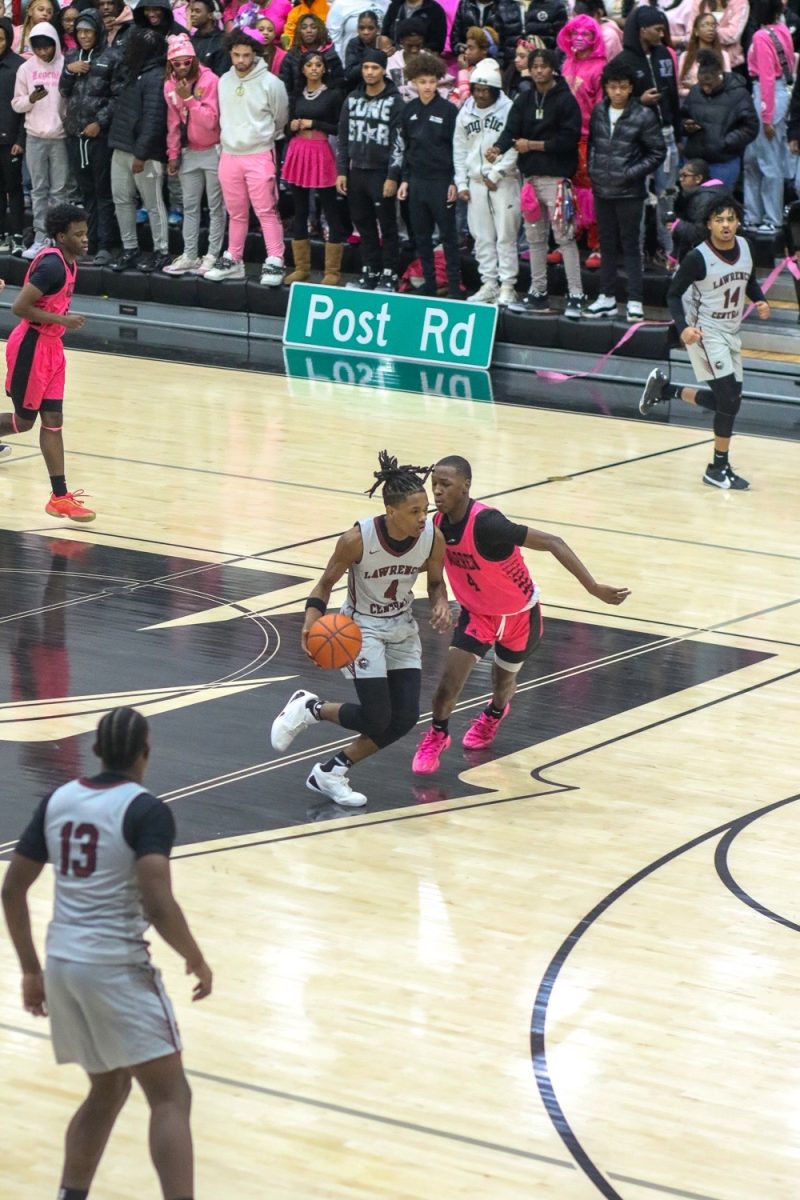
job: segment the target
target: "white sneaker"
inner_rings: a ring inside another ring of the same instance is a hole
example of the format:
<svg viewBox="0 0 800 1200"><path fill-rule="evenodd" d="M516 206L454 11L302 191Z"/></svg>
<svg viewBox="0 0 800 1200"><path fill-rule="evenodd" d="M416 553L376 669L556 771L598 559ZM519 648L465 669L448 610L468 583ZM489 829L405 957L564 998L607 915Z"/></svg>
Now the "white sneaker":
<svg viewBox="0 0 800 1200"><path fill-rule="evenodd" d="M196 273L204 277L214 266L217 260L213 254L207 254L201 257Z"/></svg>
<svg viewBox="0 0 800 1200"><path fill-rule="evenodd" d="M7 457L13 453L11 446L5 443L0 443L0 458Z"/></svg>
<svg viewBox="0 0 800 1200"><path fill-rule="evenodd" d="M507 306L516 303L518 298L514 286L509 283L505 283L500 286L499 294L497 302L499 306Z"/></svg>
<svg viewBox="0 0 800 1200"><path fill-rule="evenodd" d="M482 303L493 304L497 303L499 292L498 285L492 282L485 282L477 293L468 298L472 303Z"/></svg>
<svg viewBox="0 0 800 1200"><path fill-rule="evenodd" d="M644 320L643 308L641 302L628 301L626 311L626 318L629 323L636 323Z"/></svg>
<svg viewBox="0 0 800 1200"><path fill-rule="evenodd" d="M22 252L21 257L24 259L29 261L34 259L39 253L49 245L49 241L46 239L40 242L35 240L28 248Z"/></svg>
<svg viewBox="0 0 800 1200"><path fill-rule="evenodd" d="M178 275L192 273L196 273L200 264L200 258L191 258L185 254L181 254L170 264L163 268L164 273L171 275Z"/></svg>
<svg viewBox="0 0 800 1200"><path fill-rule="evenodd" d="M585 315L590 318L595 319L615 315L617 308L616 300L612 297L610 297L601 293L585 310Z"/></svg>
<svg viewBox="0 0 800 1200"><path fill-rule="evenodd" d="M237 261L229 254L226 251L216 262L213 268L205 273L205 278L212 281L218 281L226 279L241 279L245 278L245 271L243 262Z"/></svg>
<svg viewBox="0 0 800 1200"><path fill-rule="evenodd" d="M348 769L343 766L334 766L330 771L323 771L321 762L314 766L306 781L306 785L310 790L321 793L342 807L363 807L367 802L366 796L353 790L348 779Z"/></svg>
<svg viewBox="0 0 800 1200"><path fill-rule="evenodd" d="M283 283L285 275L285 268L283 263L278 257L268 257L263 264L260 282L261 286L269 286L274 287L279 286Z"/></svg>
<svg viewBox="0 0 800 1200"><path fill-rule="evenodd" d="M294 739L303 729L314 725L318 722L307 706L308 700L316 702L318 698L315 694L304 690L298 690L291 697L283 709L274 720L271 729L271 740L273 748L280 752L285 751Z"/></svg>

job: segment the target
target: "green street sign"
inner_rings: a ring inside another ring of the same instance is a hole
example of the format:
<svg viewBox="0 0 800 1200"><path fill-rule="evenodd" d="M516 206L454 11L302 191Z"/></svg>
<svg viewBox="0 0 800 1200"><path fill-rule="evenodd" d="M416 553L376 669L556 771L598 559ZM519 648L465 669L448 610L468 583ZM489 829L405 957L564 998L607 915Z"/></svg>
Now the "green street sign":
<svg viewBox="0 0 800 1200"><path fill-rule="evenodd" d="M413 392L446 398L485 403L493 401L491 378L486 371L427 363L415 363L380 357L334 353L326 351L285 347L283 352L287 378L315 382Z"/></svg>
<svg viewBox="0 0 800 1200"><path fill-rule="evenodd" d="M483 368L490 366L498 312L497 307L378 291L366 291L296 282L291 288L283 338L284 345L364 354L424 363Z"/></svg>

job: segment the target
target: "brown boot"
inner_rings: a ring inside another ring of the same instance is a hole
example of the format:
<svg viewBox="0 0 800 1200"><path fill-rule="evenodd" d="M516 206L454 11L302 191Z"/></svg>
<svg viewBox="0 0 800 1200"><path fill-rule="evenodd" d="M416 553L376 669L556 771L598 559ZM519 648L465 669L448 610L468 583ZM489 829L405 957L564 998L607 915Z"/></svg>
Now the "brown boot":
<svg viewBox="0 0 800 1200"><path fill-rule="evenodd" d="M325 268L322 280L322 284L328 286L339 286L341 277L341 266L343 254L343 244L326 243L325 248Z"/></svg>
<svg viewBox="0 0 800 1200"><path fill-rule="evenodd" d="M294 261L294 271L284 279L285 284L290 285L295 282L304 282L310 280L311 268L311 248L309 240L291 241Z"/></svg>

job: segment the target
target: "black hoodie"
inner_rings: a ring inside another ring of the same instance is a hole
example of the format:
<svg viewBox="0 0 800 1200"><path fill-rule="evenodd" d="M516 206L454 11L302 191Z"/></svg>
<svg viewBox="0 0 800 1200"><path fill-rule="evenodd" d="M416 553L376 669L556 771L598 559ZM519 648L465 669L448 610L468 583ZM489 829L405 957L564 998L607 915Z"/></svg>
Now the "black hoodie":
<svg viewBox="0 0 800 1200"><path fill-rule="evenodd" d="M135 25L144 28L154 28L166 36L190 32L184 26L175 21L169 0L141 0L133 10L133 21ZM160 24L153 26L144 13L145 8L157 8L162 10L163 18Z"/></svg>
<svg viewBox="0 0 800 1200"><path fill-rule="evenodd" d="M404 102L394 83L386 77L382 91L377 96L367 96L365 83L348 95L342 107L339 122L337 161L337 174L346 175L351 169L383 171L388 177L390 160L395 144Z"/></svg>
<svg viewBox="0 0 800 1200"><path fill-rule="evenodd" d="M656 88L660 93L660 99L657 105L647 105L657 116L662 127L672 127L678 140L681 136L679 119L680 103L674 59L669 49L662 45L657 45L648 53L642 48L637 17L640 10L636 7L627 19L624 30L622 52L614 61L624 61L632 70L635 80L633 96L638 99L647 89Z"/></svg>
<svg viewBox="0 0 800 1200"><path fill-rule="evenodd" d="M116 52L107 46L107 36L103 19L97 10L89 9L81 12L78 20L83 24L90 20L98 36L94 46L88 53L79 48L67 52L64 61L64 68L59 84L59 91L65 99L64 126L68 136L79 136L87 125L97 122L101 126L102 136L107 135L112 113L112 79L113 69L118 57ZM87 60L90 64L89 73L75 74L68 70L70 64Z"/></svg>
<svg viewBox="0 0 800 1200"><path fill-rule="evenodd" d="M15 87L16 73L25 60L11 49L14 33L12 22L3 16L0 20L0 27L5 32L7 49L0 59L0 146L12 146L16 144L24 146L25 142L24 125L25 115L14 111L10 106Z"/></svg>
<svg viewBox="0 0 800 1200"><path fill-rule="evenodd" d="M570 177L576 173L578 164L578 147L581 131L581 113L578 103L566 82L560 77L555 80L555 86L542 96L535 87L520 92L514 101L504 129L495 144L504 154L518 138L544 142L545 150L525 152L519 155L519 168L524 177L538 176L559 178ZM543 116L536 116L538 106Z"/></svg>

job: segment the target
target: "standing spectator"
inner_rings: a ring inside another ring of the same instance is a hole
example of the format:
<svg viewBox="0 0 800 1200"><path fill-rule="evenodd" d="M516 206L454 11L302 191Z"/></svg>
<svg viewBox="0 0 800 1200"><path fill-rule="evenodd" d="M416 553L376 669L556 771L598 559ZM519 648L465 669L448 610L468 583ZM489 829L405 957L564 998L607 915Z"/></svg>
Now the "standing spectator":
<svg viewBox="0 0 800 1200"><path fill-rule="evenodd" d="M20 66L16 74L12 107L18 113L24 113L26 134L25 157L30 174L34 229L34 242L21 256L32 260L46 244L45 223L48 208L65 202L67 193L68 163L59 84L64 62L55 28L47 22L32 27L29 40L34 55Z"/></svg>
<svg viewBox="0 0 800 1200"><path fill-rule="evenodd" d="M0 18L0 252L21 254L23 248L22 235L24 219L24 207L22 177L22 160L24 152L24 115L12 107L16 75L25 60L11 49L13 38L13 26L7 18Z"/></svg>
<svg viewBox="0 0 800 1200"><path fill-rule="evenodd" d="M405 106L400 119L389 177L396 182L401 180L398 196L401 201L408 200L411 230L416 250L422 264L425 283L424 294L436 296L437 290L433 243L433 229L438 228L446 263L449 298L462 299L459 247L455 213L456 187L454 179L453 142L457 113L455 106L438 94L439 81L446 75L445 62L428 52L421 52L411 63L409 71L418 95Z"/></svg>
<svg viewBox="0 0 800 1200"><path fill-rule="evenodd" d="M164 93L167 111L167 170L169 175L179 174L184 206L183 251L164 271L169 275L193 273L203 275L213 267L222 250L225 228L225 210L219 178L220 131L217 76L210 68L200 64L192 40L185 34L168 38L167 65ZM208 252L201 258L199 254L199 233L203 194L207 197L209 216Z"/></svg>
<svg viewBox="0 0 800 1200"><path fill-rule="evenodd" d="M261 226L266 252L260 283L267 286L280 286L284 277L284 254L283 229L277 210L278 204L275 151L276 141L283 135L288 119L288 99L283 82L270 73L259 53L260 46L247 33L236 31L228 36L232 67L221 78L218 90L222 147L219 175L229 219L228 248L207 275L207 279L245 278L243 255L251 204Z"/></svg>
<svg viewBox="0 0 800 1200"><path fill-rule="evenodd" d="M122 252L112 265L112 269L120 272L135 265L146 274L161 269L169 260L167 214L163 196L163 187L166 158L166 106L163 93L163 85L166 57L166 40L156 29L135 26L126 37L120 70L121 86L115 97L108 142L112 150L111 183L115 212L122 239ZM140 256L136 226L137 202L139 198L149 213L153 244L153 252Z"/></svg>
<svg viewBox="0 0 800 1200"><path fill-rule="evenodd" d="M133 10L133 19L134 25L142 29L151 29L156 31L164 37L180 33L188 33L187 29L175 19L169 0L145 0L145 3L138 3Z"/></svg>
<svg viewBox="0 0 800 1200"><path fill-rule="evenodd" d="M789 95L794 59L794 49L790 33L782 21L783 0L759 0L756 12L759 26L753 37L747 57L748 70L753 82L753 99L759 119L759 130L756 139L746 148L744 163L744 195L746 224L764 233L775 233L782 225L784 162Z"/></svg>
<svg viewBox="0 0 800 1200"><path fill-rule="evenodd" d="M287 53L280 45L277 40L277 28L274 20L262 10L257 20L255 32L261 35L263 39L263 52L262 56L271 73L279 77L281 67Z"/></svg>
<svg viewBox="0 0 800 1200"><path fill-rule="evenodd" d="M514 101L522 92L530 90L533 85L529 65L530 55L535 49L545 48L541 38L528 39L520 38L513 47L511 58L503 76L503 91Z"/></svg>
<svg viewBox="0 0 800 1200"><path fill-rule="evenodd" d="M386 76L387 56L381 49L365 51L362 68L363 84L345 100L339 120L336 191L348 197L350 215L360 237L362 268L358 286L364 289L396 290L399 271L399 244L395 195L396 186L389 177L390 161L404 104L395 86Z"/></svg>
<svg viewBox="0 0 800 1200"><path fill-rule="evenodd" d="M515 284L518 272L518 239L520 224L520 188L516 149L511 145L515 137L507 130L513 103L502 93L499 66L489 58L475 68L470 86L472 95L459 110L454 141L455 178L459 199L466 202L469 230L474 240L481 287L472 298L473 302L506 305L516 302Z"/></svg>
<svg viewBox="0 0 800 1200"><path fill-rule="evenodd" d="M130 7L122 0L98 0L97 7L103 19L106 31L107 44L121 53L126 38L133 26L133 19Z"/></svg>
<svg viewBox="0 0 800 1200"><path fill-rule="evenodd" d="M536 37L541 38L546 48L555 48L557 35L566 23L568 19L567 7L563 0L529 0L526 10L524 32L526 38Z"/></svg>
<svg viewBox="0 0 800 1200"><path fill-rule="evenodd" d="M722 47L715 18L712 13L701 13L695 20L687 46L679 58L678 84L681 100L685 99L690 89L697 81L699 55L704 52L713 53L722 71L727 72L731 69L729 55Z"/></svg>
<svg viewBox="0 0 800 1200"><path fill-rule="evenodd" d="M483 27L474 26L468 29L465 48L459 57L459 69L456 88L453 98L456 103L462 104L470 95L470 79L476 65L488 58L497 59L499 51L499 36L495 30L488 25Z"/></svg>
<svg viewBox="0 0 800 1200"><path fill-rule="evenodd" d="M495 31L495 16L498 6L496 0L459 0L454 16L450 32L450 43L453 54L461 55L466 49L469 30L474 27L483 28L488 25Z"/></svg>
<svg viewBox="0 0 800 1200"><path fill-rule="evenodd" d="M58 15L60 23L60 39L63 52L65 56L68 51L77 49L78 45L75 36L75 24L80 11L77 5L70 3L61 9Z"/></svg>
<svg viewBox="0 0 800 1200"><path fill-rule="evenodd" d="M684 40L688 40L688 34L692 30L695 18L702 13L709 13L714 16L722 47L728 53L731 68L741 68L743 74L745 57L742 43L751 10L750 0L691 0L685 23Z"/></svg>
<svg viewBox="0 0 800 1200"><path fill-rule="evenodd" d="M759 122L750 94L739 74L723 73L716 55L701 50L698 66L698 81L689 91L681 111L686 139L683 152L687 157L703 159L708 163L711 175L721 179L731 192L739 177L742 157L746 149L758 136Z"/></svg>
<svg viewBox="0 0 800 1200"><path fill-rule="evenodd" d="M387 63L387 76L399 91L403 100L407 102L416 97L417 91L409 81L409 69L414 60L423 48L425 35L425 24L414 17L398 22L396 29L396 37L400 47L389 57Z"/></svg>
<svg viewBox="0 0 800 1200"><path fill-rule="evenodd" d="M192 40L199 64L212 70L217 76L221 76L229 67L230 61L225 45L224 34L219 24L219 18L215 0L191 0L189 7Z"/></svg>
<svg viewBox="0 0 800 1200"><path fill-rule="evenodd" d="M425 24L424 48L439 54L443 52L447 37L447 18L444 8L435 0L391 0L383 21L381 46L389 53L399 44L399 37L397 27L399 22L413 18L418 18Z"/></svg>
<svg viewBox="0 0 800 1200"><path fill-rule="evenodd" d="M531 288L520 304L525 310L535 314L551 312L547 283L547 248L551 227L562 256L567 278L568 294L565 314L569 319L580 320L583 304L580 263L573 222L565 218L559 196L563 191L565 179L576 173L581 132L581 109L566 81L557 76L557 53L547 48L533 51L530 58L534 88L516 99L497 145L500 152L513 145L519 155L519 169L535 196L539 214L534 220L526 220L525 230L530 252Z"/></svg>
<svg viewBox="0 0 800 1200"><path fill-rule="evenodd" d="M572 12L573 17L581 15L586 15L592 18L599 24L606 51L606 60L609 61L623 50L621 31L617 24L608 17L603 0L575 0Z"/></svg>
<svg viewBox="0 0 800 1200"><path fill-rule="evenodd" d="M31 0L26 9L23 24L15 29L13 49L27 59L33 56L33 50L30 44L30 36L33 28L36 24L45 23L53 24L56 18L57 9L51 0Z"/></svg>
<svg viewBox="0 0 800 1200"><path fill-rule="evenodd" d="M346 87L349 92L362 84L361 68L364 54L367 50L376 48L380 30L379 16L375 11L365 10L358 16L357 36L348 41L345 53L344 64Z"/></svg>
<svg viewBox="0 0 800 1200"><path fill-rule="evenodd" d="M291 47L280 65L280 78L284 85L288 96L292 95L302 83L300 64L301 57L313 50L322 56L326 64L329 82L328 86L343 86L344 70L342 63L333 46L324 22L316 15L306 15L297 23Z"/></svg>
<svg viewBox="0 0 800 1200"><path fill-rule="evenodd" d="M663 161L666 150L656 114L634 98L634 76L630 67L621 55L605 67L602 78L606 99L595 108L590 121L588 170L593 186L601 252L600 293L586 311L587 317L596 318L615 315L616 309L617 242L621 242L628 287L627 319L632 322L643 320L643 269L640 231L645 197L645 180Z"/></svg>
<svg viewBox="0 0 800 1200"><path fill-rule="evenodd" d="M589 122L594 107L603 99L601 79L606 62L606 45L599 25L590 16L578 15L568 22L558 35L557 44L564 57L560 72L575 97L581 110L581 136L578 148L578 164L573 181L577 213L581 214L586 230L586 239L589 252L586 262L588 269L598 268L600 262L598 229L593 214L591 183L587 170Z"/></svg>
<svg viewBox="0 0 800 1200"><path fill-rule="evenodd" d="M347 48L351 41L361 37L360 28L362 16L369 12L373 18L376 26L375 39L368 43L375 46L383 16L388 6L389 0L355 0L334 0L326 19L326 25L335 49L341 60L346 65Z"/></svg>
<svg viewBox="0 0 800 1200"><path fill-rule="evenodd" d="M115 53L107 48L105 23L97 10L87 9L77 18L75 30L78 49L67 52L59 87L65 101L64 118L70 167L78 186L88 222L89 254L94 256L96 266L107 266L111 261L111 249L115 240L114 207L111 188L111 150L108 139L112 107L112 78Z"/></svg>
<svg viewBox="0 0 800 1200"><path fill-rule="evenodd" d="M329 0L296 0L287 17L283 32L284 44L290 46L294 44L296 30L299 23L305 16L314 15L322 24L326 21L330 6Z"/></svg>
<svg viewBox="0 0 800 1200"><path fill-rule="evenodd" d="M328 227L328 240L325 245L325 271L322 281L323 285L334 286L340 283L344 236L336 187L336 159L328 138L336 134L343 98L338 88L329 87L325 60L319 52L312 51L301 59L301 71L304 84L289 97L289 130L291 135L282 170L283 180L291 186L294 204L293 253L295 270L286 279L287 284L309 280L311 271L311 249L308 226L311 197L317 192Z"/></svg>

